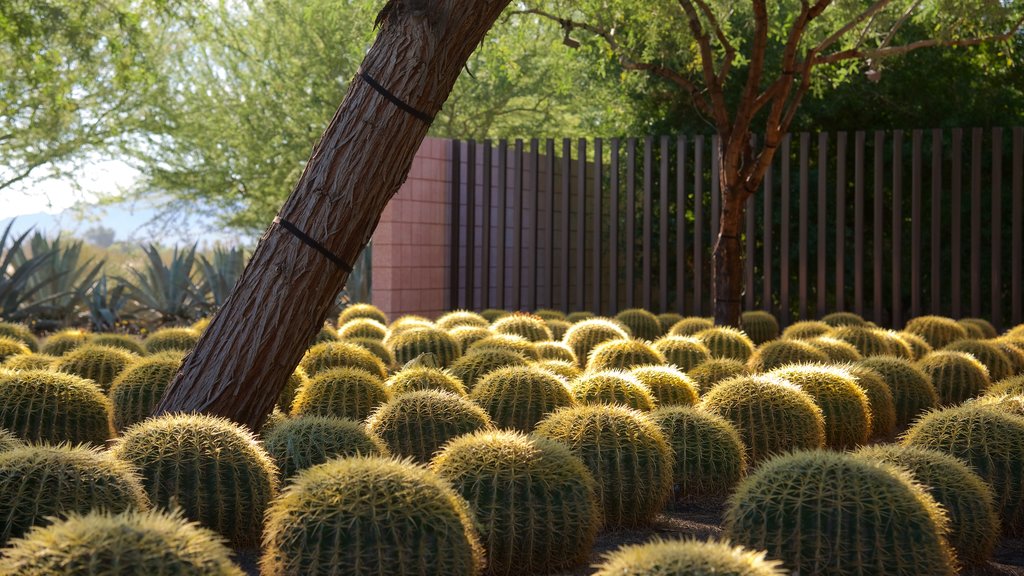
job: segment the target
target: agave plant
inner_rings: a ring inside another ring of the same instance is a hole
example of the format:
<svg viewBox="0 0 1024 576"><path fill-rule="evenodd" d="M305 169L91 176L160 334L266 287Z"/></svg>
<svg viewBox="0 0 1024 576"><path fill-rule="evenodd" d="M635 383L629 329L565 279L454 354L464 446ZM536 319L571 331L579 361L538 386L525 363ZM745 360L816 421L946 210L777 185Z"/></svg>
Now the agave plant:
<svg viewBox="0 0 1024 576"><path fill-rule="evenodd" d="M125 285L126 296L144 311L148 311L156 315L158 324L191 322L203 314L207 306L199 288L193 280L192 273L196 259L196 246L186 249L174 248L169 263L165 264L156 246L151 244L143 249L147 257L141 269L129 268L132 279L116 278L120 284Z"/></svg>
<svg viewBox="0 0 1024 576"><path fill-rule="evenodd" d="M371 281L372 243L369 243L357 258L352 271L349 275L345 287L340 291L335 300L334 309L329 315L335 318L341 310L355 303L370 303L371 291Z"/></svg>
<svg viewBox="0 0 1024 576"><path fill-rule="evenodd" d="M202 254L198 256L203 279L199 287L200 291L215 309L221 308L235 285L245 266L245 251L241 248L235 248L225 249L217 246L212 253L212 261Z"/></svg>
<svg viewBox="0 0 1024 576"><path fill-rule="evenodd" d="M0 319L10 321L22 321L35 317L47 302L36 299L37 294L47 287L47 282L40 281L36 274L46 269L47 263L57 255L53 251L34 253L26 257L22 247L31 230L25 232L18 236L11 236L12 220L0 236Z"/></svg>
<svg viewBox="0 0 1024 576"><path fill-rule="evenodd" d="M95 258L82 259L83 241L75 240L65 243L60 235L51 240L38 231L33 233L27 251L22 244L14 253L15 266L21 267L38 255L52 254L42 266L36 267L26 283L33 291L29 303L36 306L34 315L37 327L46 330L69 326L73 324L90 288L103 267L104 261L94 262Z"/></svg>
<svg viewBox="0 0 1024 576"><path fill-rule="evenodd" d="M89 320L94 330L102 332L111 331L123 320L127 319L122 312L128 301L125 291L126 287L124 284L108 284L108 277L104 274L94 282L90 288L86 302L89 310Z"/></svg>

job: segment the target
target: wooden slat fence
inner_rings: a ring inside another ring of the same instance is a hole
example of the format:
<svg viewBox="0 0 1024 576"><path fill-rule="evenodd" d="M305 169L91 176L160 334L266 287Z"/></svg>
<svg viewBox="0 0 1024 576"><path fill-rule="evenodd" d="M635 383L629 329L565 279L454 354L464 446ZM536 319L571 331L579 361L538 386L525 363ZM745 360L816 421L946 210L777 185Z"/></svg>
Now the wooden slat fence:
<svg viewBox="0 0 1024 576"><path fill-rule="evenodd" d="M744 308L770 310L785 324L847 308L882 325L900 327L911 317L923 314L987 317L1000 328L1024 322L1021 298L1024 257L1024 128L1013 128L810 133L787 135L759 193L747 204ZM588 310L607 315L635 306L690 315L710 315L711 253L719 215L717 136L681 135L661 137L498 142L452 141L451 208L450 298L451 308L483 308Z"/></svg>

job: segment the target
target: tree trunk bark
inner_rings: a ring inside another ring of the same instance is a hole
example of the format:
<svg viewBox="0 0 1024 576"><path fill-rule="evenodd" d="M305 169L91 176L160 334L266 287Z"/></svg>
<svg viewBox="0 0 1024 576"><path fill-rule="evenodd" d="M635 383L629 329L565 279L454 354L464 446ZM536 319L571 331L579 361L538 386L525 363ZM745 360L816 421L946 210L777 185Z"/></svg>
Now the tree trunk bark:
<svg viewBox="0 0 1024 576"><path fill-rule="evenodd" d="M343 101L315 148L295 189L261 239L236 286L179 371L153 413L196 412L224 416L258 431L313 336L319 331L337 292L343 287L349 273L300 237L303 233L344 262L353 263L371 235L386 204L404 181L413 159L430 125L387 97L365 79L356 76ZM390 0L377 19L382 28L360 68L389 93L417 111L433 116L441 107L468 58L510 0ZM280 220L293 224L300 234L291 231Z"/></svg>
<svg viewBox="0 0 1024 576"><path fill-rule="evenodd" d="M722 178L722 207L719 226L719 234L716 240L713 256L712 292L714 296L714 323L718 325L738 327L742 308L743 272L743 256L740 235L743 226L746 200L748 196L741 191L728 188Z"/></svg>

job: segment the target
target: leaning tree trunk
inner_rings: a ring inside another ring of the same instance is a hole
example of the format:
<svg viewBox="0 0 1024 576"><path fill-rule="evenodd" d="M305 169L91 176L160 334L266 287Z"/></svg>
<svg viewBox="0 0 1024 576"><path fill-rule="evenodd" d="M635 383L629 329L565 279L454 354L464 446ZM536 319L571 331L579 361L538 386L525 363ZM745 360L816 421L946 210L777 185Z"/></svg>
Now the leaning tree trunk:
<svg viewBox="0 0 1024 576"><path fill-rule="evenodd" d="M719 225L719 234L716 240L713 255L712 291L714 299L714 321L716 325L738 326L742 309L743 271L743 255L740 237L744 219L745 206L748 195L741 191L727 188L724 184L720 192L722 196L722 207Z"/></svg>
<svg viewBox="0 0 1024 576"><path fill-rule="evenodd" d="M377 19L382 28L360 67L364 76L357 76L315 149L295 189L261 239L236 286L180 370L153 413L198 412L224 416L258 431L313 336L319 331L334 298L349 276L343 263L353 263L371 235L388 200L398 190L429 127L429 119L441 108L466 61L510 0L390 0Z"/></svg>

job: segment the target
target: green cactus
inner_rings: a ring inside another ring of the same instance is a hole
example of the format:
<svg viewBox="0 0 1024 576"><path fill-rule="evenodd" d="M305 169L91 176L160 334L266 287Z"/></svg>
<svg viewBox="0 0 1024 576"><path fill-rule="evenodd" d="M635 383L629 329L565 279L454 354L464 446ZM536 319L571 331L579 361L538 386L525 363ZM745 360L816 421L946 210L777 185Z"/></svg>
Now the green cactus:
<svg viewBox="0 0 1024 576"><path fill-rule="evenodd" d="M314 345L326 342L331 342L339 340L338 332L330 325L325 323L314 337L310 345Z"/></svg>
<svg viewBox="0 0 1024 576"><path fill-rule="evenodd" d="M907 428L921 413L938 406L939 397L927 373L918 368L911 361L891 356L876 356L863 359L857 364L873 369L881 375L892 393L896 412L896 429Z"/></svg>
<svg viewBox="0 0 1024 576"><path fill-rule="evenodd" d="M576 401L564 380L548 371L536 366L509 366L488 373L473 388L470 398L486 411L495 425L500 428L514 429L529 433L544 416L562 407L575 405Z"/></svg>
<svg viewBox="0 0 1024 576"><path fill-rule="evenodd" d="M493 370L506 366L525 365L529 363L527 359L514 351L491 348L485 348L471 351L457 360L449 369L453 376L461 380L467 389L471 391L476 384L478 380Z"/></svg>
<svg viewBox="0 0 1024 576"><path fill-rule="evenodd" d="M805 340L814 338L825 335L834 328L830 325L820 321L808 320L796 322L790 325L781 332L781 339Z"/></svg>
<svg viewBox="0 0 1024 576"><path fill-rule="evenodd" d="M432 461L430 469L450 482L457 492L467 500L479 526L487 557L487 574L510 575L545 573L571 567L587 560L601 520L601 509L595 493L595 482L585 465L562 444L542 437L525 435L514 431L483 431L453 439Z"/></svg>
<svg viewBox="0 0 1024 576"><path fill-rule="evenodd" d="M700 395L705 393L720 382L734 377L748 374L745 364L737 360L726 358L711 358L686 372L698 385Z"/></svg>
<svg viewBox="0 0 1024 576"><path fill-rule="evenodd" d="M130 465L98 449L57 445L40 444L19 447L0 453L0 508L3 512L4 521L0 526L0 546L5 546L10 539L22 536L33 526L46 523L54 516L75 512L83 513L95 509L121 512L132 508L144 510L149 508L149 502L139 478Z"/></svg>
<svg viewBox="0 0 1024 576"><path fill-rule="evenodd" d="M368 417L376 408L390 400L391 394L382 379L360 368L342 367L321 372L312 377L303 387L298 390L292 405L292 415L297 416L315 415L345 418L361 421Z"/></svg>
<svg viewBox="0 0 1024 576"><path fill-rule="evenodd" d="M305 371L300 367L296 367L289 377L276 402L276 408L280 409L283 413L290 413L292 408L293 403L298 390L308 383L309 378Z"/></svg>
<svg viewBox="0 0 1024 576"><path fill-rule="evenodd" d="M548 309L538 309L533 312L533 314L547 321L551 320L566 321L566 314L560 310Z"/></svg>
<svg viewBox="0 0 1024 576"><path fill-rule="evenodd" d="M58 443L62 442L103 444L114 435L111 423L111 403L99 388L92 382L76 376L43 370L26 370L15 372L0 372L0 427L5 428L26 441Z"/></svg>
<svg viewBox="0 0 1024 576"><path fill-rule="evenodd" d="M504 334L495 334L472 343L467 349L467 353L473 352L485 349L494 349L511 351L517 353L530 360L535 361L540 359L539 353L533 343L519 336Z"/></svg>
<svg viewBox="0 0 1024 576"><path fill-rule="evenodd" d="M29 347L20 340L4 336L0 336L0 363L4 362L11 357L31 354Z"/></svg>
<svg viewBox="0 0 1024 576"><path fill-rule="evenodd" d="M498 319L507 316L511 314L509 311L501 309L492 309L494 308L482 310L479 314L489 323L492 323Z"/></svg>
<svg viewBox="0 0 1024 576"><path fill-rule="evenodd" d="M799 340L771 340L757 347L747 363L748 372L755 373L766 372L782 366L793 364L825 363L829 361L829 356L807 342Z"/></svg>
<svg viewBox="0 0 1024 576"><path fill-rule="evenodd" d="M575 324L596 317L595 313L588 311L574 311L566 314L566 320L572 324Z"/></svg>
<svg viewBox="0 0 1024 576"><path fill-rule="evenodd" d="M863 357L894 355L893 345L889 338L870 327L864 326L841 326L826 334L831 337L848 343L854 346Z"/></svg>
<svg viewBox="0 0 1024 576"><path fill-rule="evenodd" d="M387 326L388 322L388 318L379 308L367 303L358 303L347 306L339 315L335 325L341 326L356 318L367 318L375 320Z"/></svg>
<svg viewBox="0 0 1024 576"><path fill-rule="evenodd" d="M496 320L491 324L491 330L498 334L518 336L530 342L538 342L549 341L553 339L552 333L543 319L528 313L515 313Z"/></svg>
<svg viewBox="0 0 1024 576"><path fill-rule="evenodd" d="M614 318L626 325L630 330L633 336L638 339L652 341L662 336L666 331L662 326L656 315L642 308L630 308L619 312Z"/></svg>
<svg viewBox="0 0 1024 576"><path fill-rule="evenodd" d="M392 334L385 343L392 351L398 364L404 364L424 353L430 353L434 354L440 367L448 367L462 355L458 341L441 328L422 328L407 330Z"/></svg>
<svg viewBox="0 0 1024 576"><path fill-rule="evenodd" d="M650 417L663 431L674 453L674 482L677 487L677 500L688 501L718 500L727 496L746 473L747 465L746 450L735 427L726 419L693 406L666 406L651 412Z"/></svg>
<svg viewBox="0 0 1024 576"><path fill-rule="evenodd" d="M275 406L271 412L264 421L260 428L259 433L261 437L268 435L278 426L291 419L288 415Z"/></svg>
<svg viewBox="0 0 1024 576"><path fill-rule="evenodd" d="M1005 378L994 383L986 392L987 395L995 395L1010 394L1017 395L1024 394L1024 374Z"/></svg>
<svg viewBox="0 0 1024 576"><path fill-rule="evenodd" d="M764 552L757 552L723 542L688 540L676 540L662 541L657 539L643 544L625 545L606 555L594 576L780 576L788 574L777 560L766 560Z"/></svg>
<svg viewBox="0 0 1024 576"><path fill-rule="evenodd" d="M394 335L408 330L425 328L430 329L437 328L432 321L425 317L417 315L407 314L398 318L388 325L389 331L389 335Z"/></svg>
<svg viewBox="0 0 1024 576"><path fill-rule="evenodd" d="M486 328L490 327L490 322L485 318L479 314L468 310L456 310L444 314L435 320L435 325L440 328L449 331L457 327L464 326Z"/></svg>
<svg viewBox="0 0 1024 576"><path fill-rule="evenodd" d="M132 425L148 418L180 368L182 359L177 351L171 351L139 359L128 365L113 382L108 393L112 406L113 423L116 430L123 431Z"/></svg>
<svg viewBox="0 0 1024 576"><path fill-rule="evenodd" d="M117 348L125 350L139 356L145 356L149 353L138 338L127 334L102 333L92 335L89 340L89 345L103 346Z"/></svg>
<svg viewBox="0 0 1024 576"><path fill-rule="evenodd" d="M934 449L949 454L964 461L993 488L1004 534L1018 537L1024 533L1024 418L974 403L968 403L961 406L929 412L916 422L903 437L903 445Z"/></svg>
<svg viewBox="0 0 1024 576"><path fill-rule="evenodd" d="M692 336L704 330L709 329L714 327L714 323L712 319L703 317L685 317L671 326L668 331L668 335L683 336Z"/></svg>
<svg viewBox="0 0 1024 576"><path fill-rule="evenodd" d="M771 340L779 338L780 332L780 328L777 319L769 312L760 310L744 311L740 319L740 327L751 339L755 345L760 345Z"/></svg>
<svg viewBox="0 0 1024 576"><path fill-rule="evenodd" d="M735 426L747 450L750 461L756 464L775 454L793 450L824 447L825 433L823 415L811 396L798 387L776 377L763 375L759 376L741 376L722 381L704 394L699 406L703 409L723 417Z"/></svg>
<svg viewBox="0 0 1024 576"><path fill-rule="evenodd" d="M700 364L711 359L710 350L699 340L694 337L667 335L653 342L652 346L666 358L666 363L676 366L684 372L688 372Z"/></svg>
<svg viewBox="0 0 1024 576"><path fill-rule="evenodd" d="M656 401L649 388L629 372L614 369L595 372L585 372L579 377L570 383L571 392L576 401L582 404L597 404L622 405L638 410L647 412L653 410L656 405Z"/></svg>
<svg viewBox="0 0 1024 576"><path fill-rule="evenodd" d="M629 371L639 382L647 386L659 407L664 406L683 405L687 406L696 404L699 398L697 383L690 377L673 366L652 365L634 367Z"/></svg>
<svg viewBox="0 0 1024 576"><path fill-rule="evenodd" d="M871 414L871 439L891 439L895 433L897 423L895 401L892 392L881 373L871 368L857 364L841 366L856 378L858 386L864 391L869 403Z"/></svg>
<svg viewBox="0 0 1024 576"><path fill-rule="evenodd" d="M858 457L888 463L908 470L912 475L943 508L949 516L951 530L948 539L962 564L977 565L989 560L998 541L1000 532L999 517L995 508L993 490L962 461L948 454L933 450L908 446L890 445L878 445L862 448L855 453Z"/></svg>
<svg viewBox="0 0 1024 576"><path fill-rule="evenodd" d="M40 351L46 355L61 356L77 348L86 344L90 339L90 335L86 332L74 329L57 332L47 337L43 342Z"/></svg>
<svg viewBox="0 0 1024 576"><path fill-rule="evenodd" d="M551 414L538 424L536 432L540 435L567 445L574 454L581 459L594 476L597 486L597 493L602 504L606 528L626 526L641 526L650 522L662 509L670 496L672 482L673 460L671 449L661 429L644 413L619 405L593 405L564 408Z"/></svg>
<svg viewBox="0 0 1024 576"><path fill-rule="evenodd" d="M212 321L212 317L204 317L197 320L192 324L189 327L201 334L206 330Z"/></svg>
<svg viewBox="0 0 1024 576"><path fill-rule="evenodd" d="M146 337L143 343L146 349L150 354L170 350L178 350L188 352L194 348L199 339L200 333L190 328L163 328L153 332Z"/></svg>
<svg viewBox="0 0 1024 576"><path fill-rule="evenodd" d="M819 336L812 338L801 340L822 352L828 357L828 361L832 363L851 363L863 359L863 357L857 348L847 342L833 338L829 336Z"/></svg>
<svg viewBox="0 0 1024 576"><path fill-rule="evenodd" d="M942 348L941 350L969 353L987 367L991 381L998 381L1013 374L1013 368L1009 359L998 346L988 341L981 340L961 339Z"/></svg>
<svg viewBox="0 0 1024 576"><path fill-rule="evenodd" d="M7 322L0 321L0 337L8 337L22 342L30 351L35 353L40 351L39 342L29 327L19 323Z"/></svg>
<svg viewBox="0 0 1024 576"><path fill-rule="evenodd" d="M868 323L859 315L849 312L839 311L828 314L821 318L822 322L834 328L844 326L866 326Z"/></svg>
<svg viewBox="0 0 1024 576"><path fill-rule="evenodd" d="M630 338L627 332L613 322L605 318L589 318L573 324L565 333L562 341L573 349L580 363L585 362L593 348L602 343L611 340L625 340Z"/></svg>
<svg viewBox="0 0 1024 576"><path fill-rule="evenodd" d="M397 362L390 348L384 345L382 341L374 338L351 338L344 341L358 345L369 351L379 359L384 364L386 368L394 366Z"/></svg>
<svg viewBox="0 0 1024 576"><path fill-rule="evenodd" d="M915 360L919 360L929 353L933 351L933 349L927 341L919 335L904 331L901 331L897 333L902 340L909 346L913 354L912 358Z"/></svg>
<svg viewBox="0 0 1024 576"><path fill-rule="evenodd" d="M946 349L930 353L916 363L916 366L928 375L938 396L938 406L945 406L958 404L968 399L981 395L991 384L988 369L971 354L946 350Z"/></svg>
<svg viewBox="0 0 1024 576"><path fill-rule="evenodd" d="M946 540L948 521L941 508L909 474L900 468L846 454L812 449L779 456L762 464L738 486L726 512L725 536L735 543L754 549L765 549L770 557L781 559L787 569L802 574L827 574L831 576L891 576L944 575L953 576L956 572L955 557Z"/></svg>
<svg viewBox="0 0 1024 576"><path fill-rule="evenodd" d="M1005 394L1001 395L985 395L975 399L970 400L964 404L970 404L988 407L1010 414L1018 416L1024 416L1024 395L1018 394Z"/></svg>
<svg viewBox="0 0 1024 576"><path fill-rule="evenodd" d="M916 353L913 348L900 333L893 330L878 328L872 328L873 332L888 342L890 350L890 354L907 360L916 361Z"/></svg>
<svg viewBox="0 0 1024 576"><path fill-rule="evenodd" d="M411 367L402 369L391 376L385 383L392 396L414 391L434 389L449 392L461 396L467 396L467 391L462 382L448 371L442 369L430 367Z"/></svg>
<svg viewBox="0 0 1024 576"><path fill-rule="evenodd" d="M574 364L578 364L578 360L572 348L565 344L559 341L545 341L535 343L534 347L538 354L541 360L549 359L554 360L560 360Z"/></svg>
<svg viewBox="0 0 1024 576"><path fill-rule="evenodd" d="M370 456L388 456L388 451L382 441L366 431L359 422L347 419L328 416L302 416L288 419L275 426L263 435L263 446L276 463L281 479L289 479L300 471L325 462L335 457Z"/></svg>
<svg viewBox="0 0 1024 576"><path fill-rule="evenodd" d="M321 576L334 575L369 576L384 575L403 576L420 575L477 576L483 572L484 556L471 514L466 503L446 481L427 469L405 462L377 457L351 457L332 460L300 472L288 488L269 508L259 572L265 576Z"/></svg>
<svg viewBox="0 0 1024 576"><path fill-rule="evenodd" d="M160 576L244 576L244 572L231 561L231 552L214 533L184 519L179 513L158 511L131 511L114 515L100 511L91 511L85 514L74 514L49 526L34 528L23 538L13 542L0 560L0 574L26 576L133 576L137 575Z"/></svg>
<svg viewBox="0 0 1024 576"><path fill-rule="evenodd" d="M666 364L666 358L652 346L650 342L633 339L618 339L600 343L591 350L586 363L586 370L591 372L614 369L627 370L636 366Z"/></svg>
<svg viewBox="0 0 1024 576"><path fill-rule="evenodd" d="M582 371L575 362L567 362L559 360L542 360L535 365L563 378L565 381L570 381L580 376Z"/></svg>
<svg viewBox="0 0 1024 576"><path fill-rule="evenodd" d="M470 345L478 341L494 335L494 334L489 328L468 326L457 326L449 331L449 334L458 342L460 350L465 353Z"/></svg>
<svg viewBox="0 0 1024 576"><path fill-rule="evenodd" d="M247 429L224 418L192 414L178 414L151 418L128 429L109 451L113 456L135 466L142 476L146 492L154 505L165 508L180 507L185 516L219 533L234 547L251 547L259 544L265 510L277 491L276 468L271 458Z"/></svg>
<svg viewBox="0 0 1024 576"><path fill-rule="evenodd" d="M428 463L435 453L452 438L479 430L492 428L491 419L482 408L466 398L438 390L420 390L399 395L378 408L366 421L366 430L382 439L395 456L408 457L419 463Z"/></svg>
<svg viewBox="0 0 1024 576"><path fill-rule="evenodd" d="M91 380L97 384L103 392L107 392L115 378L130 364L140 357L123 349L104 346L98 346L90 344L76 349L67 353L55 364L54 369L60 372L74 375Z"/></svg>
<svg viewBox="0 0 1024 576"><path fill-rule="evenodd" d="M968 334L965 328L952 319L939 316L930 315L917 317L908 321L904 327L904 331L920 336L927 341L930 346L935 349L943 348L954 341L967 338Z"/></svg>
<svg viewBox="0 0 1024 576"><path fill-rule="evenodd" d="M797 386L810 395L821 409L824 417L826 446L838 450L850 449L867 443L872 431L872 417L869 400L865 392L858 384L857 377L841 367L820 365L791 365L772 370L769 374L783 379Z"/></svg>
<svg viewBox="0 0 1024 576"><path fill-rule="evenodd" d="M355 318L340 326L337 330L337 335L339 339L369 338L381 341L385 340L388 334L388 330L386 325L376 320L369 318Z"/></svg>
<svg viewBox="0 0 1024 576"><path fill-rule="evenodd" d="M2 362L2 367L11 370L48 370L54 366L59 359L59 357L38 353L28 353L10 356Z"/></svg>
<svg viewBox="0 0 1024 576"><path fill-rule="evenodd" d="M712 357L721 358L730 358L743 362L747 362L753 354L755 348L753 343L747 335L741 331L727 326L709 328L694 335L709 348Z"/></svg>
<svg viewBox="0 0 1024 576"><path fill-rule="evenodd" d="M993 325L987 320L983 318L963 318L957 321L962 326L970 332L978 335L971 335L970 338L983 339L997 338L998 333Z"/></svg>
<svg viewBox="0 0 1024 576"><path fill-rule="evenodd" d="M565 332L573 325L566 320L548 319L545 322L552 334L552 340L561 341L564 337Z"/></svg>
<svg viewBox="0 0 1024 576"><path fill-rule="evenodd" d="M684 318L682 315L674 312L667 312L656 315L662 328L662 335L667 335L672 326Z"/></svg>
<svg viewBox="0 0 1024 576"><path fill-rule="evenodd" d="M1014 344L1013 341L1003 338L998 338L989 341L1001 350L1010 362L1011 368L1011 373L1015 375L1024 374L1024 345L1019 346Z"/></svg>
<svg viewBox="0 0 1024 576"><path fill-rule="evenodd" d="M322 371L342 367L351 367L360 368L383 379L387 377L387 371L385 365L379 358L362 346L349 342L337 341L318 344L308 350L301 361L300 366L308 376L313 377Z"/></svg>

